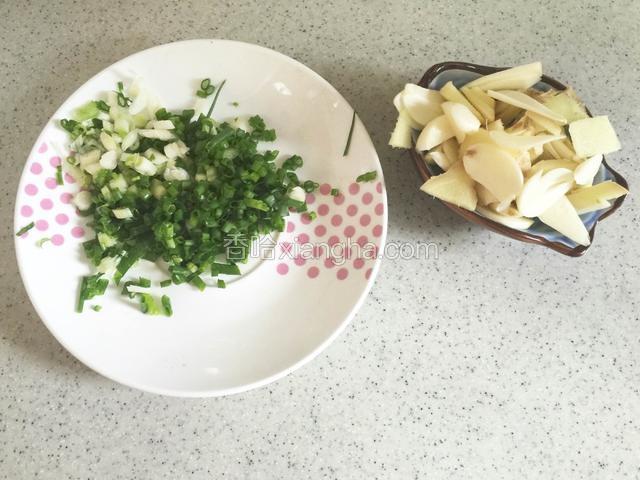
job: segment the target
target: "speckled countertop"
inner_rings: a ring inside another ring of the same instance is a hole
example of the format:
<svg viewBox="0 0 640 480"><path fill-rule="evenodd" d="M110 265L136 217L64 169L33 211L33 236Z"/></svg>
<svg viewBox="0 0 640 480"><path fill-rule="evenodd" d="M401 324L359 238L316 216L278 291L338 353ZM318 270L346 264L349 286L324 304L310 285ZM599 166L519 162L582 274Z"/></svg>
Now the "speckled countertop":
<svg viewBox="0 0 640 480"><path fill-rule="evenodd" d="M444 207L418 192L419 181L408 157L385 146L395 115L390 99L406 80L417 81L427 66L439 61L459 59L502 66L540 59L550 75L572 83L595 112L609 113L625 149L609 159L636 188L640 179L640 105L637 87L640 83L640 3L635 1L510 1L504 10L488 0L463 3L446 1L204 2L61 1L0 2L0 164L1 266L0 273L0 479L154 479L165 478L298 479L308 478L352 479L516 479L640 478L640 233L637 197L629 197L622 210L599 227L596 243L582 259L569 259L542 248L516 243L453 218ZM129 53L172 40L209 37L228 38L266 45L298 59L326 77L355 106L378 148L389 188L390 240L435 242L441 248L438 260L385 262L372 292L356 319L326 352L296 373L268 387L228 398L189 400L148 395L110 382L79 364L53 339L32 309L20 281L13 253L12 216L16 185L24 161L42 125L64 99L88 77Z"/></svg>

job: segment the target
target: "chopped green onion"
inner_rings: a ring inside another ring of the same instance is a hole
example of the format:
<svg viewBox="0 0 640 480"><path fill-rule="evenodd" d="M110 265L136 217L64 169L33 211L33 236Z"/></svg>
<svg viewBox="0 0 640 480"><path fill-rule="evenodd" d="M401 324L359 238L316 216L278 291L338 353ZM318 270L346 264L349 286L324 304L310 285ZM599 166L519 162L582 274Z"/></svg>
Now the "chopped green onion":
<svg viewBox="0 0 640 480"><path fill-rule="evenodd" d="M136 253L130 252L125 252L124 256L120 260L117 267L116 272L113 277L114 280L117 286L121 279L126 272L138 261L141 256Z"/></svg>
<svg viewBox="0 0 640 480"><path fill-rule="evenodd" d="M34 222L30 222L30 223L24 226L17 231L19 232L16 232L16 236L21 236L26 233L30 230L35 226L35 223Z"/></svg>
<svg viewBox="0 0 640 480"><path fill-rule="evenodd" d="M374 181L377 177L377 171L373 170L375 171L370 171L362 174L360 175L356 178L356 182L360 183Z"/></svg>
<svg viewBox="0 0 640 480"><path fill-rule="evenodd" d="M57 165L56 170L56 177L55 175L57 185L62 185L64 184L62 172L62 167L61 165Z"/></svg>
<svg viewBox="0 0 640 480"><path fill-rule="evenodd" d="M211 105L206 116L211 118L211 115L215 106L220 93L223 87L226 82L226 79L221 82L221 83L218 87L215 95Z"/></svg>
<svg viewBox="0 0 640 480"><path fill-rule="evenodd" d="M161 300L162 305L164 309L166 317L167 316L172 316L173 312L172 306L170 298L166 295L162 295Z"/></svg>
<svg viewBox="0 0 640 480"><path fill-rule="evenodd" d="M61 127L66 130L71 133L76 124L77 126L77 122L73 120L67 119L61 119L60 122Z"/></svg>
<svg viewBox="0 0 640 480"><path fill-rule="evenodd" d="M268 204L261 200L251 199L247 199L246 198L245 203L247 207L255 209L266 212L270 210Z"/></svg>
<svg viewBox="0 0 640 480"><path fill-rule="evenodd" d="M335 197L336 196L340 195L340 193L339 189L335 188L332 188L330 192L331 195Z"/></svg>
<svg viewBox="0 0 640 480"><path fill-rule="evenodd" d="M305 191L305 192L310 193L316 190L319 186L320 185L316 182L312 182L314 181L306 180L302 185L302 186Z"/></svg>
<svg viewBox="0 0 640 480"><path fill-rule="evenodd" d="M289 211L307 212L304 193L310 193L318 189L318 183L298 177L295 171L303 165L302 157L293 154L280 165L278 150L262 150L260 143L276 140L276 132L268 127L260 116L251 116L246 130L211 118L225 81L215 87L208 78L199 83L203 95L213 95L208 115L195 116L194 110L174 112L161 108L151 114L145 110L135 115L102 101L91 102L81 113L85 120L65 119L59 125L68 132L74 153L65 166L84 188L74 199L97 237L82 244L87 258L100 271L111 271L115 265L113 280L131 298L138 296L146 313L154 312L160 300L150 296L151 281L145 278L123 279L140 259L166 262L170 278L159 282L161 287L189 283L202 290L210 283L203 276L240 275L239 263L247 261L252 240L259 236L284 231ZM107 278L99 278L99 286L84 279L81 286L83 293L80 305L107 284ZM120 107L130 106L131 101L120 81L115 94ZM114 164L111 152L118 148L116 136L124 158ZM218 288L225 288L226 282L217 282Z"/></svg>
<svg viewBox="0 0 640 480"><path fill-rule="evenodd" d="M211 83L210 79L206 78L201 81L200 86L200 90L196 91L196 95L202 98L206 98L214 93L215 89L215 88Z"/></svg>
<svg viewBox="0 0 640 480"><path fill-rule="evenodd" d="M130 297L128 298L133 298L137 293L128 288L132 286L142 288L151 288L151 281L148 279L143 277L139 277L138 280L133 280L125 282L122 289L121 293Z"/></svg>
<svg viewBox="0 0 640 480"><path fill-rule="evenodd" d="M356 115L356 113L354 109L352 116L351 123L349 131L345 148L343 154L343 156L347 156L349 151L353 133Z"/></svg>
<svg viewBox="0 0 640 480"><path fill-rule="evenodd" d="M211 276L217 276L221 274L230 275L240 275L241 273L237 265L233 263L228 264L214 263L211 266Z"/></svg>
<svg viewBox="0 0 640 480"><path fill-rule="evenodd" d="M69 132L73 132L74 128L77 124L77 122L73 120L67 119L63 119L59 121L62 128Z"/></svg>
<svg viewBox="0 0 640 480"><path fill-rule="evenodd" d="M49 237L44 237L36 241L36 246L41 247L47 242L51 241L51 238Z"/></svg>
<svg viewBox="0 0 640 480"><path fill-rule="evenodd" d="M88 103L76 109L73 114L74 119L78 122L84 122L82 121L93 119L99 115L100 111L98 107L96 102L88 102Z"/></svg>
<svg viewBox="0 0 640 480"><path fill-rule="evenodd" d="M103 100L99 100L95 102L96 106L99 110L103 112L108 113L110 112L110 108L108 104L104 101Z"/></svg>
<svg viewBox="0 0 640 480"><path fill-rule="evenodd" d="M205 283L200 277L196 275L190 281L190 283L200 290L201 291L202 291L206 288L206 284Z"/></svg>
<svg viewBox="0 0 640 480"><path fill-rule="evenodd" d="M83 310L85 301L95 297L96 296L104 294L108 285L108 279L101 278L102 272L94 275L82 277L76 310L80 314Z"/></svg>
<svg viewBox="0 0 640 480"><path fill-rule="evenodd" d="M162 313L156 302L151 294L145 293L139 293L140 301L140 307L142 312L146 314L153 315L157 315Z"/></svg>
<svg viewBox="0 0 640 480"><path fill-rule="evenodd" d="M287 202L289 207L293 208L294 209L298 212L304 212L307 210L307 206L306 202L302 201L300 201L289 198Z"/></svg>
<svg viewBox="0 0 640 480"><path fill-rule="evenodd" d="M285 170L294 170L299 168L303 166L303 161L301 157L297 155L294 155L289 158L283 162L282 168Z"/></svg>
<svg viewBox="0 0 640 480"><path fill-rule="evenodd" d="M117 91L115 92L117 95L117 102L119 106L124 108L129 106L130 105L132 101L129 97L125 96L124 92L123 91L124 87L122 82L118 82L117 85Z"/></svg>
<svg viewBox="0 0 640 480"><path fill-rule="evenodd" d="M218 279L217 282L217 287L222 289L226 288L226 284L224 280L220 279Z"/></svg>
<svg viewBox="0 0 640 480"><path fill-rule="evenodd" d="M130 298L134 298L135 294L135 292L129 291L129 286L135 285L135 281L128 281L123 284L123 286L121 290L121 294L124 295L128 296Z"/></svg>
<svg viewBox="0 0 640 480"><path fill-rule="evenodd" d="M235 101L231 103L232 106L237 107L239 106L239 102Z"/></svg>
<svg viewBox="0 0 640 480"><path fill-rule="evenodd" d="M309 220L312 221L316 219L317 217L317 213L314 211L312 211L308 213Z"/></svg>
<svg viewBox="0 0 640 480"><path fill-rule="evenodd" d="M96 312L97 312L101 311L102 307L101 305L92 305L91 308L93 310Z"/></svg>

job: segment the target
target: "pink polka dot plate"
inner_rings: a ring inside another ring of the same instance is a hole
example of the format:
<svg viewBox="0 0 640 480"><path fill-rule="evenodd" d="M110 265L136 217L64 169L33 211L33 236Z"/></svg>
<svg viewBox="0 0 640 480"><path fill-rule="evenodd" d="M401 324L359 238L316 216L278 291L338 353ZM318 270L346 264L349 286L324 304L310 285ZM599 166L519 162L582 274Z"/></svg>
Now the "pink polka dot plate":
<svg viewBox="0 0 640 480"><path fill-rule="evenodd" d="M353 110L346 100L324 79L304 65L284 55L259 46L224 40L192 40L162 45L131 55L97 74L70 96L46 125L29 156L21 178L16 199L15 230L33 221L35 226L16 241L16 252L22 278L34 307L53 335L80 361L110 379L141 390L168 395L194 397L227 395L259 387L285 376L317 355L344 329L364 301L378 270L387 232L387 203L383 177L376 151L363 124L357 117L348 154L343 156ZM88 308L81 315L74 311L79 278L92 272L82 253L81 243L94 235L85 217L78 216L71 199L79 188L67 174L63 185L56 184L55 170L68 154L66 134L56 124L89 99L99 98L119 81L128 82L139 75L168 109L192 108L199 80L210 76L213 82L227 81L214 115L221 120L258 114L279 134L274 146L284 156L297 153L305 160L300 176L321 182L321 187L306 199L315 216L292 214L283 233L251 242L252 257L240 277L228 278L227 289L207 288L203 293L185 284L161 289L156 284L167 277L154 264L140 263L129 276L145 275L154 281L153 294L167 293L173 301L173 317L146 316L124 299L112 285L104 296L89 302L102 307L99 313ZM356 176L374 169L379 174L374 182L355 183Z"/></svg>

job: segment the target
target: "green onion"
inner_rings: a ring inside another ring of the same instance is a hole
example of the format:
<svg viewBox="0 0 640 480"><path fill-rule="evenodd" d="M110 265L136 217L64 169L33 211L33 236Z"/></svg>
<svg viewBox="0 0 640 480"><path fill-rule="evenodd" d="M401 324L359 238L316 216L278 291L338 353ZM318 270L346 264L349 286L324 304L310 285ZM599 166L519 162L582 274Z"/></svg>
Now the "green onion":
<svg viewBox="0 0 640 480"><path fill-rule="evenodd" d="M295 200L290 198L287 202L289 207L293 208L294 209L298 212L304 212L307 210L307 206L306 202L302 201Z"/></svg>
<svg viewBox="0 0 640 480"><path fill-rule="evenodd" d="M88 103L78 108L74 111L73 116L75 121L80 122L93 119L99 115L100 111L98 107L96 102L88 102Z"/></svg>
<svg viewBox="0 0 640 480"><path fill-rule="evenodd" d="M92 305L91 308L93 310L96 312L97 312L101 311L102 307L101 305Z"/></svg>
<svg viewBox="0 0 640 480"><path fill-rule="evenodd" d="M145 293L141 293L137 295L139 295L140 299L140 307L142 312L146 314L153 315L157 315L162 313L156 302L151 294Z"/></svg>
<svg viewBox="0 0 640 480"><path fill-rule="evenodd" d="M317 213L314 211L312 211L308 213L309 220L313 221L314 220L317 218Z"/></svg>
<svg viewBox="0 0 640 480"><path fill-rule="evenodd" d="M269 211L269 207L268 204L261 200L251 199L246 199L245 203L247 207L263 211Z"/></svg>
<svg viewBox="0 0 640 480"><path fill-rule="evenodd" d="M215 88L211 83L210 79L206 78L201 81L200 86L200 90L196 91L196 95L202 98L206 98L214 93L215 89Z"/></svg>
<svg viewBox="0 0 640 480"><path fill-rule="evenodd" d="M80 123L74 120L70 119L61 119L60 122L60 126L69 133L72 140L74 140L80 136L85 133L85 127Z"/></svg>
<svg viewBox="0 0 640 480"><path fill-rule="evenodd" d="M316 190L319 186L319 184L315 182L308 180L302 184L302 188L306 191L304 192L310 193Z"/></svg>
<svg viewBox="0 0 640 480"><path fill-rule="evenodd" d="M65 119L60 120L60 122L62 128L71 133L77 124L78 123L73 120Z"/></svg>
<svg viewBox="0 0 640 480"><path fill-rule="evenodd" d="M226 288L226 284L224 280L220 279L218 279L217 282L217 287L222 289Z"/></svg>
<svg viewBox="0 0 640 480"><path fill-rule="evenodd" d="M117 85L117 91L115 92L117 95L117 102L119 106L124 108L129 106L131 104L132 100L123 93L123 91L124 87L122 82L118 82Z"/></svg>
<svg viewBox="0 0 640 480"><path fill-rule="evenodd" d="M137 262L141 256L135 252L125 252L124 256L120 260L116 269L116 273L114 274L113 278L117 286L124 274Z"/></svg>
<svg viewBox="0 0 640 480"><path fill-rule="evenodd" d="M211 276L217 276L221 274L230 275L240 275L241 273L237 265L233 263L228 264L214 263L211 266Z"/></svg>
<svg viewBox="0 0 640 480"><path fill-rule="evenodd" d="M24 226L17 231L15 235L19 237L20 236L26 233L33 228L34 228L35 224L34 222L30 222L30 223Z"/></svg>
<svg viewBox="0 0 640 480"><path fill-rule="evenodd" d="M297 155L294 155L289 158L283 162L282 168L285 170L294 170L299 168L303 166L303 162L302 158Z"/></svg>
<svg viewBox="0 0 640 480"><path fill-rule="evenodd" d="M104 294L108 285L108 280L101 278L102 274L100 273L94 275L82 277L76 308L77 313L82 313L85 301L95 297L96 296Z"/></svg>
<svg viewBox="0 0 640 480"><path fill-rule="evenodd" d="M130 298L134 298L137 292L131 292L129 289L130 286L133 286L143 288L151 288L151 281L148 279L143 277L139 277L138 280L133 280L125 282L121 291L122 295L126 295Z"/></svg>
<svg viewBox="0 0 640 480"><path fill-rule="evenodd" d="M352 115L351 124L350 126L348 135L347 140L343 154L343 156L347 156L349 151L353 133L356 115L355 109Z"/></svg>
<svg viewBox="0 0 640 480"><path fill-rule="evenodd" d="M360 183L374 181L377 177L377 171L373 170L375 171L370 171L362 174L360 175L356 178L356 182Z"/></svg>
<svg viewBox="0 0 640 480"><path fill-rule="evenodd" d="M215 106L220 93L223 87L226 82L226 79L221 82L221 83L218 87L215 95L211 105L206 116L211 118L211 115Z"/></svg>
<svg viewBox="0 0 640 480"><path fill-rule="evenodd" d="M162 295L161 299L161 303L164 309L166 317L167 316L172 316L173 312L173 311L170 298L166 295Z"/></svg>
<svg viewBox="0 0 640 480"><path fill-rule="evenodd" d="M237 107L239 106L239 102L235 101L231 103L232 106Z"/></svg>
<svg viewBox="0 0 640 480"><path fill-rule="evenodd" d="M47 242L51 241L51 238L49 237L44 237L36 241L36 246L41 247Z"/></svg>
<svg viewBox="0 0 640 480"><path fill-rule="evenodd" d="M124 278L140 259L166 263L170 278L159 282L161 287L186 283L203 290L209 282L204 276L240 275L239 263L247 262L252 239L274 232L284 232L289 211L307 212L306 202L291 199L292 192L299 186L308 194L318 189L318 182L297 177L296 171L304 164L301 157L293 154L280 165L278 150L263 150L260 142L273 142L277 132L268 128L261 116L250 117L248 131L203 115L194 118L194 110L174 112L161 108L151 115L144 111L134 116L118 107L107 112L97 100L84 113L84 117L97 112L101 116L80 121L64 119L60 124L69 134L74 155L67 163L81 175L83 187L81 214L87 217L97 238L82 243L84 252L90 263L102 269L115 264L114 282L131 298L140 297L141 306L147 313L155 311L154 305L161 302L145 290L142 294L128 291L148 288L152 285L148 278ZM124 139L132 130L153 120L172 122L171 138L129 137L122 161L118 161L113 170L93 167L107 150L104 133ZM128 105L131 101L120 82L116 91L119 106ZM99 289L83 280L81 304ZM225 81L216 86L208 116L212 114ZM214 87L208 78L200 82L200 90L207 94ZM174 154L170 163L161 160L168 148ZM100 288L108 280L100 278ZM227 284L220 282L217 287L224 288Z"/></svg>
<svg viewBox="0 0 640 480"><path fill-rule="evenodd" d="M55 176L57 185L62 185L64 184L62 172L62 167L61 165L57 165L56 170L56 174Z"/></svg>
<svg viewBox="0 0 640 480"><path fill-rule="evenodd" d="M340 193L339 189L335 188L332 188L330 192L331 195L335 197L336 196L340 195Z"/></svg>
<svg viewBox="0 0 640 480"><path fill-rule="evenodd" d="M102 100L99 100L95 102L96 106L99 110L103 112L108 113L110 112L110 108L108 104Z"/></svg>
<svg viewBox="0 0 640 480"><path fill-rule="evenodd" d="M196 275L190 281L190 283L200 290L201 291L202 291L206 288L206 284L205 283L200 277Z"/></svg>

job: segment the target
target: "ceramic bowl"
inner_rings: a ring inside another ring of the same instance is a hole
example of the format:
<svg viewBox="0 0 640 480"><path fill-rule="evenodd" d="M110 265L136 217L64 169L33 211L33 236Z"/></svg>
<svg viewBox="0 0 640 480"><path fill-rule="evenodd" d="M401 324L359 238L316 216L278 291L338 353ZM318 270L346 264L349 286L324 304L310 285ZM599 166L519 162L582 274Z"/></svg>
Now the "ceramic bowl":
<svg viewBox="0 0 640 480"><path fill-rule="evenodd" d="M545 225L538 220L527 230L519 230L511 228L491 220L478 213L464 209L447 202L442 202L449 208L466 219L500 234L521 241L541 245L568 256L577 257L582 255L590 247L577 244L571 240ZM418 84L423 87L433 89L439 89L451 80L458 89L479 76L495 73L509 67L496 67L484 66L461 62L445 62L434 65L427 70ZM593 244L596 227L599 221L613 214L624 202L625 195L616 199L608 208L581 215L581 218L586 226ZM436 166L427 165L420 152L411 148L410 153L424 181L443 172ZM594 184L609 180L613 180L622 186L628 188L627 181L604 161L594 180ZM568 87L554 78L543 75L542 80L534 87L540 90L547 90L551 88L558 90L564 90Z"/></svg>

